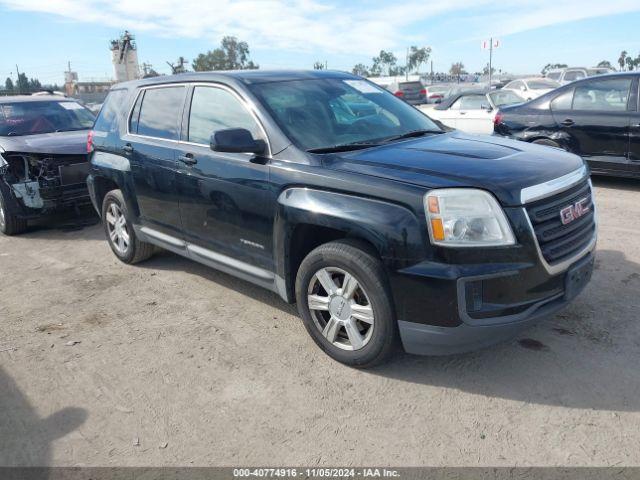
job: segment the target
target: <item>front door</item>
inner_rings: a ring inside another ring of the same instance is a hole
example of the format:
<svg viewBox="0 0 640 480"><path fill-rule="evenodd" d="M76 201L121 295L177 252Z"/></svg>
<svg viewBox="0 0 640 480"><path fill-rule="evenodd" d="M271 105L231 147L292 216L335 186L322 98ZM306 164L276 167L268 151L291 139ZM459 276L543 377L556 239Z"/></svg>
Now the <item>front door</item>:
<svg viewBox="0 0 640 480"><path fill-rule="evenodd" d="M250 131L254 137L266 140L266 135L248 107L236 93L226 87L211 85L196 85L192 89L190 106L185 114L185 125L182 142L178 153L180 194L180 211L186 240L197 248L190 247L196 254L235 265L229 258L242 262L241 269L248 270L247 264L270 272L274 270L272 249L273 219L275 202L269 187L269 168L267 158L244 153L223 153L210 150L210 138L213 131L231 128L244 128Z"/></svg>
<svg viewBox="0 0 640 480"><path fill-rule="evenodd" d="M632 90L632 94L629 102L630 110L630 122L629 155L629 167L633 174L640 175L640 85L638 79L636 79Z"/></svg>
<svg viewBox="0 0 640 480"><path fill-rule="evenodd" d="M586 80L575 85L570 110L568 101L559 101L565 96L570 95L570 91L553 101L551 105L553 115L560 131L565 133L570 142L570 149L587 160L595 170L625 169L628 163L630 115L628 106L632 83L632 77Z"/></svg>
<svg viewBox="0 0 640 480"><path fill-rule="evenodd" d="M140 222L151 228L176 237L181 237L181 228L177 187L177 167L175 151L179 137L180 124L187 87L174 85L144 89L140 92L129 120L128 133L124 138L123 154L129 157L139 211Z"/></svg>

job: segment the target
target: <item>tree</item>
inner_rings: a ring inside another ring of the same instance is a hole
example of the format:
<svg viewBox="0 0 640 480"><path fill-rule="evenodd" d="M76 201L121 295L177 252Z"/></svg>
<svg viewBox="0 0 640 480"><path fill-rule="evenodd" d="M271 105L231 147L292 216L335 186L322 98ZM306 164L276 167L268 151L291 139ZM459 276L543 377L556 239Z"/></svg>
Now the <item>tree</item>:
<svg viewBox="0 0 640 480"><path fill-rule="evenodd" d="M313 66L314 70L324 70L325 68L325 63L324 63L320 61L316 61Z"/></svg>
<svg viewBox="0 0 640 480"><path fill-rule="evenodd" d="M602 60L604 61L600 61L597 65L597 67L604 68L608 68L613 69L613 65L607 60Z"/></svg>
<svg viewBox="0 0 640 480"><path fill-rule="evenodd" d="M39 80L33 78L29 80L28 85L28 91L32 92L42 90L42 86Z"/></svg>
<svg viewBox="0 0 640 480"><path fill-rule="evenodd" d="M372 59L373 63L371 70L371 76L392 75L397 75L398 70L396 66L397 62L397 59L393 53L381 50L378 56Z"/></svg>
<svg viewBox="0 0 640 480"><path fill-rule="evenodd" d="M11 78L9 77L7 77L5 83L5 90L11 92L13 92L15 88L15 87Z"/></svg>
<svg viewBox="0 0 640 480"><path fill-rule="evenodd" d="M548 64L544 66L541 72L543 76L547 74L550 70L565 68L569 67L568 66L567 64L559 63L548 63Z"/></svg>
<svg viewBox="0 0 640 480"><path fill-rule="evenodd" d="M221 46L204 54L200 53L192 63L193 71L228 70L256 69L260 67L249 59L250 50L247 42L239 41L236 37L230 36L225 36L221 42Z"/></svg>
<svg viewBox="0 0 640 480"><path fill-rule="evenodd" d="M419 48L416 46L411 46L410 49L408 59L408 63L406 68L409 72L414 71L419 72L420 66L427 63L431 53L431 47L425 47Z"/></svg>
<svg viewBox="0 0 640 480"><path fill-rule="evenodd" d="M355 75L366 77L370 76L370 74L367 66L361 63L358 63L353 67L352 72Z"/></svg>
<svg viewBox="0 0 640 480"><path fill-rule="evenodd" d="M489 63L487 63L483 69L482 74L483 75L489 75ZM493 75L496 71L497 70L493 67L491 67L491 74Z"/></svg>
<svg viewBox="0 0 640 480"><path fill-rule="evenodd" d="M461 62L457 62L452 64L450 70L450 74L459 78L460 80L460 76L467 73L464 69L464 64Z"/></svg>
<svg viewBox="0 0 640 480"><path fill-rule="evenodd" d="M618 61L618 63L620 67L620 71L623 71L625 67L626 61L627 53L628 52L623 50L620 54Z"/></svg>
<svg viewBox="0 0 640 480"><path fill-rule="evenodd" d="M165 62L170 66L172 73L172 74L176 74L185 73L187 70L186 66L187 61L184 57L180 56L175 64L171 62Z"/></svg>
<svg viewBox="0 0 640 480"><path fill-rule="evenodd" d="M20 73L17 80L16 84L18 92L19 93L27 93L29 90L29 81L25 73Z"/></svg>
<svg viewBox="0 0 640 480"><path fill-rule="evenodd" d="M635 65L635 61L631 56L627 56L626 59L627 70L631 71L634 69Z"/></svg>

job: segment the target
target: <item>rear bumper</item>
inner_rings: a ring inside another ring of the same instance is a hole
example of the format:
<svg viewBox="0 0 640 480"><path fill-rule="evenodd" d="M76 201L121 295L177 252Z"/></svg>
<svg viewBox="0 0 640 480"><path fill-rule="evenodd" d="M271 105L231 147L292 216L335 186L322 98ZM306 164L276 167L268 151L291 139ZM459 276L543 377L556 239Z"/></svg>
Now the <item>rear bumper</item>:
<svg viewBox="0 0 640 480"><path fill-rule="evenodd" d="M423 310L423 317L428 317L430 313L441 314L446 311L451 326L436 325L424 323L424 318L419 318L421 323L414 321L399 313L398 326L403 347L407 353L423 355L446 355L466 352L489 346L512 338L539 321L552 315L567 306L586 285L582 284L578 290L566 291L565 286L565 277L568 271L583 267L590 273L593 267L594 256L593 249L581 258L576 260L567 270L535 284L537 267L528 267L520 272L514 271L479 276L461 277L451 281L449 287L443 286L438 299L441 310L434 308L427 312L423 304L412 312ZM509 299L505 304L489 304L484 312L480 309L472 313L477 299L471 298L480 290L480 304L483 297L500 298ZM539 299L523 298L518 302L518 297L533 291L537 293ZM420 281L430 284L433 279L424 277ZM491 309L499 314L491 317ZM404 309L404 314L412 310Z"/></svg>

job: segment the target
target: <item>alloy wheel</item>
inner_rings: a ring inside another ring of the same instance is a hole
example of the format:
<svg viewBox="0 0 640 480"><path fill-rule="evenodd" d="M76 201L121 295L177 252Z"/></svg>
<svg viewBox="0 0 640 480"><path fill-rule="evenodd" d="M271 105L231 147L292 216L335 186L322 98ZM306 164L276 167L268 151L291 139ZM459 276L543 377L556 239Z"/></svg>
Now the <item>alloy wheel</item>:
<svg viewBox="0 0 640 480"><path fill-rule="evenodd" d="M113 202L112 201L106 213L106 219L109 238L113 246L121 255L125 255L129 247L130 241L130 236L125 217L120 206Z"/></svg>
<svg viewBox="0 0 640 480"><path fill-rule="evenodd" d="M326 340L338 348L354 351L363 348L371 339L374 327L374 312L369 298L362 285L352 274L342 269L333 267L326 267L317 271L311 279L307 293L308 307L315 324Z"/></svg>

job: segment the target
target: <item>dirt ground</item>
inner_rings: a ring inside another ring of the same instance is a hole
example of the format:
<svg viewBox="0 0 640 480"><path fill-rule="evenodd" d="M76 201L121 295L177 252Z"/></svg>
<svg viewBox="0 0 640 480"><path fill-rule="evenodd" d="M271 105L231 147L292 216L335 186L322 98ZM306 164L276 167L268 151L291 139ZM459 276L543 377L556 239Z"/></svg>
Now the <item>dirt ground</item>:
<svg viewBox="0 0 640 480"><path fill-rule="evenodd" d="M312 343L292 307L267 291L166 252L136 267L119 263L106 245L101 226L40 226L17 238L0 237L0 465L112 466L347 465L521 465L640 465L640 182L596 179L596 192L600 224L596 269L591 285L569 308L507 344L463 356L428 358L400 354L389 364L371 371L358 371L333 362Z"/></svg>

